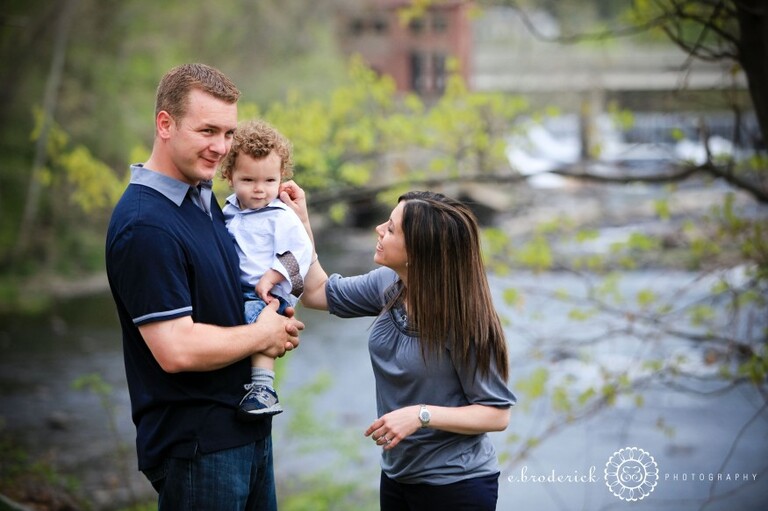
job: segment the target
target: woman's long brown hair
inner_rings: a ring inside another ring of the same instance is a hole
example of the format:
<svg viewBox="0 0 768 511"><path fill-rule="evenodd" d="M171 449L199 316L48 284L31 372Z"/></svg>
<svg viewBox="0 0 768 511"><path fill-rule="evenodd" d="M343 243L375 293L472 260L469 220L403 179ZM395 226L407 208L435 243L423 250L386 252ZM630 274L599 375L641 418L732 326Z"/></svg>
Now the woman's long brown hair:
<svg viewBox="0 0 768 511"><path fill-rule="evenodd" d="M478 223L472 211L461 202L437 193L413 191L402 195L397 202L404 201L402 224L408 261L407 282L397 298L405 299L410 326L418 332L424 354L441 354L447 342L463 370L473 370L467 365L474 357L481 375L487 375L493 362L505 381L508 377L508 359L506 341L499 317L492 303L490 289L481 256Z"/></svg>

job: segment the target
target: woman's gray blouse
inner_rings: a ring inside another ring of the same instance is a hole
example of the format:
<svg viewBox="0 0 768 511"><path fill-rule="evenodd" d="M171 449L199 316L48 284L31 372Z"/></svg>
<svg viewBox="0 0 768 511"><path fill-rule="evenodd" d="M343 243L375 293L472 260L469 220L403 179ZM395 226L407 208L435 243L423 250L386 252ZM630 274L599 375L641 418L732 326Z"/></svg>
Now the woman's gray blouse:
<svg viewBox="0 0 768 511"><path fill-rule="evenodd" d="M407 318L400 307L381 314L399 279L396 273L388 268L382 267L360 276L346 277L334 274L329 277L326 288L329 313L344 318L371 316L376 317L370 331L368 346L376 384L377 409L379 417L402 407L423 404L436 406L457 407L474 404L506 408L515 404L516 399L493 365L487 376L481 376L472 359L465 365L471 370L461 371L448 348L439 356L428 356L425 364L417 335L406 328ZM491 475L499 472L495 450L487 434L465 435L425 428L420 429L389 451L383 451L381 465L385 475L402 483L450 484L464 479Z"/></svg>

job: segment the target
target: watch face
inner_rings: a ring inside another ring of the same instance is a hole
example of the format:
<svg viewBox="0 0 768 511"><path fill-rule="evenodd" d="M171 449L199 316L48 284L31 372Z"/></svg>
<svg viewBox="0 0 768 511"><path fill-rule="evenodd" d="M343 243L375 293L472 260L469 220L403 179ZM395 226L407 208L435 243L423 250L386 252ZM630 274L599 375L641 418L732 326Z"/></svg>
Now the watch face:
<svg viewBox="0 0 768 511"><path fill-rule="evenodd" d="M431 416L429 411L426 409L422 409L419 414L419 417L422 422L427 422L429 421Z"/></svg>

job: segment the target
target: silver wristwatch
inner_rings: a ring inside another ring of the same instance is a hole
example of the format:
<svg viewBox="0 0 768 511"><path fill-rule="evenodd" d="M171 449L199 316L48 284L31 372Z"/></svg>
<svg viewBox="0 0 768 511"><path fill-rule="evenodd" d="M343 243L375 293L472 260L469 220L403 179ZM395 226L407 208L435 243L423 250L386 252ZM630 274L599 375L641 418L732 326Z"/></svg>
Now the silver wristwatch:
<svg viewBox="0 0 768 511"><path fill-rule="evenodd" d="M424 428L428 427L431 418L431 414L425 404L420 405L419 418L421 422L421 427Z"/></svg>

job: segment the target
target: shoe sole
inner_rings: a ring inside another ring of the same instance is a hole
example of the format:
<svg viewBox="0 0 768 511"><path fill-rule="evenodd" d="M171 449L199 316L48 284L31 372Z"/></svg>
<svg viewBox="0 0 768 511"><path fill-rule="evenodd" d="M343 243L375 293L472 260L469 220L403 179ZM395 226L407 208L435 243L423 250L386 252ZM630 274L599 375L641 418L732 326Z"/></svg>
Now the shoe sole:
<svg viewBox="0 0 768 511"><path fill-rule="evenodd" d="M238 415L242 418L251 419L255 419L260 417L276 415L283 412L283 410L280 404L276 404L270 407L256 410L249 411L243 410L238 409Z"/></svg>

